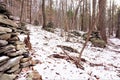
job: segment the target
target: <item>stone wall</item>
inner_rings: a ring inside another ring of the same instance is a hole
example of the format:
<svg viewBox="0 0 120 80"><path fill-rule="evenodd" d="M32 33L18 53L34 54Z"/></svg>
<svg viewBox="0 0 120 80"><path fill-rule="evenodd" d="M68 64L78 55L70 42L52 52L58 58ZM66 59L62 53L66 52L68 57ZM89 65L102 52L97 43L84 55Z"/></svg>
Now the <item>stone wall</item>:
<svg viewBox="0 0 120 80"><path fill-rule="evenodd" d="M16 23L15 24L12 20L8 19L5 15L0 15L0 80L15 80L13 79L17 76L15 75L18 74L21 70L22 68L27 67L31 64L30 63L31 57L29 56L29 52L26 50L24 42L20 41L19 37L18 36L19 32L18 31L20 30L17 30L18 27Z"/></svg>

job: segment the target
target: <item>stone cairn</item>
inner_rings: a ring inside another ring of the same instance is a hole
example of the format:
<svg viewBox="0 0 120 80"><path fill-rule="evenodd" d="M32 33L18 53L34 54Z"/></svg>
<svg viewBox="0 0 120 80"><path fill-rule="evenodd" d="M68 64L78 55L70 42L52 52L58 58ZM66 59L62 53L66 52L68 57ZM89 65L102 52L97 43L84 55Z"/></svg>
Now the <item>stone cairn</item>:
<svg viewBox="0 0 120 80"><path fill-rule="evenodd" d="M19 36L18 38L18 34L19 34L17 30L18 26L18 25L11 20L9 19L8 18L6 15L0 14L0 80L13 80L15 79L17 74L22 70L20 69L27 67L31 65L30 60L31 62L31 57L29 56L29 52L26 50L24 42L20 41Z"/></svg>

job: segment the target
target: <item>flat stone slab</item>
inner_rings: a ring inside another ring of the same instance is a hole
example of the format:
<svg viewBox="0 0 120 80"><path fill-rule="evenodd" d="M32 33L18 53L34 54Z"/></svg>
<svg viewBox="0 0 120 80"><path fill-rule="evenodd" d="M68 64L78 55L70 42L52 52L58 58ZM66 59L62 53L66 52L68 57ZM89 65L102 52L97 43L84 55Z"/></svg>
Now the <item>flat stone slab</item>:
<svg viewBox="0 0 120 80"><path fill-rule="evenodd" d="M7 40L11 38L11 34L2 34L1 36L0 34L0 39L5 40Z"/></svg>
<svg viewBox="0 0 120 80"><path fill-rule="evenodd" d="M17 29L18 26L15 22L9 19L8 18L7 16L0 14L0 23L1 23L12 26L12 27L16 27Z"/></svg>
<svg viewBox="0 0 120 80"><path fill-rule="evenodd" d="M16 57L9 60L8 61L7 63L1 66L0 67L0 72L5 71L16 65L20 63L20 59L24 57L22 56L18 56L20 57Z"/></svg>
<svg viewBox="0 0 120 80"><path fill-rule="evenodd" d="M24 50L18 50L20 51L12 52L8 52L7 55L11 57L13 57L24 54L25 53L27 52Z"/></svg>
<svg viewBox="0 0 120 80"><path fill-rule="evenodd" d="M21 45L16 45L16 50L25 50L25 44Z"/></svg>
<svg viewBox="0 0 120 80"><path fill-rule="evenodd" d="M4 61L6 61L10 58L7 56L1 56L0 59L0 63Z"/></svg>
<svg viewBox="0 0 120 80"><path fill-rule="evenodd" d="M15 49L15 46L11 45L6 45L8 46L5 46L1 48L0 49L0 53L3 53L10 50Z"/></svg>
<svg viewBox="0 0 120 80"><path fill-rule="evenodd" d="M0 78L0 80L14 80L15 79L17 75L11 74L2 74Z"/></svg>
<svg viewBox="0 0 120 80"><path fill-rule="evenodd" d="M9 70L8 69L7 73L12 73L18 70L20 66L19 64L18 64L14 66Z"/></svg>
<svg viewBox="0 0 120 80"><path fill-rule="evenodd" d="M0 40L0 47L3 46L7 45L8 43L8 41L4 40Z"/></svg>
<svg viewBox="0 0 120 80"><path fill-rule="evenodd" d="M16 36L11 38L10 37L9 41L18 41L20 39Z"/></svg>
<svg viewBox="0 0 120 80"><path fill-rule="evenodd" d="M1 27L0 25L0 32L12 32L12 29L4 27Z"/></svg>
<svg viewBox="0 0 120 80"><path fill-rule="evenodd" d="M28 62L22 63L20 63L21 67L23 68L27 67L31 65L29 60Z"/></svg>
<svg viewBox="0 0 120 80"><path fill-rule="evenodd" d="M29 58L23 58L21 59L21 63L24 63L32 59L32 57L27 57Z"/></svg>

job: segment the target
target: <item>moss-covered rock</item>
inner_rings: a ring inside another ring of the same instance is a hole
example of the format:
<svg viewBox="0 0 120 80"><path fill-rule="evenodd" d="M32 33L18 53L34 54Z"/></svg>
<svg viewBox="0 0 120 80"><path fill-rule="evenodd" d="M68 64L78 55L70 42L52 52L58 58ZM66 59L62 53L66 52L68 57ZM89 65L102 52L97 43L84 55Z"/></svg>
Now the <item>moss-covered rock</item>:
<svg viewBox="0 0 120 80"><path fill-rule="evenodd" d="M34 20L34 25L37 26L39 25L39 21L38 20Z"/></svg>
<svg viewBox="0 0 120 80"><path fill-rule="evenodd" d="M82 35L84 41L85 40L86 40L88 36L88 34L86 33ZM90 37L91 39L91 34ZM90 42L90 39L89 40Z"/></svg>
<svg viewBox="0 0 120 80"><path fill-rule="evenodd" d="M82 36L80 35L82 34L77 31L72 31L71 33L75 35L76 36Z"/></svg>
<svg viewBox="0 0 120 80"><path fill-rule="evenodd" d="M94 46L97 47L103 48L106 47L106 42L102 39L100 37L99 32L92 32L89 38L89 42L90 40ZM82 38L83 36L83 40L86 40L88 36L88 34L86 33L84 34L83 34Z"/></svg>
<svg viewBox="0 0 120 80"><path fill-rule="evenodd" d="M48 28L54 28L54 23L53 22L49 22L47 25Z"/></svg>
<svg viewBox="0 0 120 80"><path fill-rule="evenodd" d="M104 40L97 38L91 38L91 41L94 46L97 47L103 48L106 47L106 42Z"/></svg>
<svg viewBox="0 0 120 80"><path fill-rule="evenodd" d="M52 28L44 28L44 30L54 33L54 29Z"/></svg>
<svg viewBox="0 0 120 80"><path fill-rule="evenodd" d="M54 26L52 22L49 22L44 29L44 30L54 33L54 27L52 26Z"/></svg>

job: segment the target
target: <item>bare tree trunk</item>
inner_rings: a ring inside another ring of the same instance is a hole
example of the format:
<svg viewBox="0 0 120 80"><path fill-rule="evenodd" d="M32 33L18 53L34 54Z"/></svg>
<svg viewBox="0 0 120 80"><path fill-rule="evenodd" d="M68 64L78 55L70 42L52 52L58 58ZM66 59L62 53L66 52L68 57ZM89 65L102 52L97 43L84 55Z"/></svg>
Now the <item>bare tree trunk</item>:
<svg viewBox="0 0 120 80"><path fill-rule="evenodd" d="M93 6L93 7L92 11L93 9L92 14L92 26L94 23L93 24L95 17L96 5L96 0L93 0L93 4L92 2Z"/></svg>
<svg viewBox="0 0 120 80"><path fill-rule="evenodd" d="M111 19L112 23L112 25L111 29L112 31L111 35L113 36L114 32L114 26L115 28L114 24L115 20L114 21L114 16L115 8L114 10L115 5L114 0L113 0L112 5L112 15L111 13L112 17L112 21Z"/></svg>
<svg viewBox="0 0 120 80"><path fill-rule="evenodd" d="M46 27L46 20L45 7L45 0L42 0L42 9L43 21L43 27L41 28L45 29Z"/></svg>
<svg viewBox="0 0 120 80"><path fill-rule="evenodd" d="M83 0L80 0L79 3L80 4L78 4L73 17L73 25L75 28L76 30L77 28L77 18L78 12L80 5Z"/></svg>
<svg viewBox="0 0 120 80"><path fill-rule="evenodd" d="M99 0L99 15L100 13L99 18L99 22L98 29L100 32L100 34L102 38L105 42L107 42L106 29L106 0Z"/></svg>
<svg viewBox="0 0 120 80"><path fill-rule="evenodd" d="M85 8L84 10L85 6L85 2L83 0L83 4L82 8L83 6L82 11L83 9L82 14L82 21L81 26L81 30L84 31L84 26L85 28L84 23L84 18Z"/></svg>
<svg viewBox="0 0 120 80"><path fill-rule="evenodd" d="M31 15L32 16L31 14L32 12L32 0L30 0L30 19L29 17L30 21L30 25L32 21Z"/></svg>
<svg viewBox="0 0 120 80"><path fill-rule="evenodd" d="M52 22L52 16L53 18L52 13L53 9L52 11L53 8L52 7L53 2L54 1L50 0L50 22Z"/></svg>
<svg viewBox="0 0 120 80"><path fill-rule="evenodd" d="M120 39L120 10L118 10L118 21L117 28L116 37Z"/></svg>
<svg viewBox="0 0 120 80"><path fill-rule="evenodd" d="M22 22L23 14L23 12L24 8L23 10L24 6L24 0L22 0L21 7L21 11L20 18L20 22Z"/></svg>

